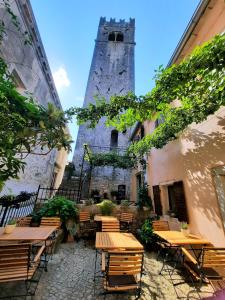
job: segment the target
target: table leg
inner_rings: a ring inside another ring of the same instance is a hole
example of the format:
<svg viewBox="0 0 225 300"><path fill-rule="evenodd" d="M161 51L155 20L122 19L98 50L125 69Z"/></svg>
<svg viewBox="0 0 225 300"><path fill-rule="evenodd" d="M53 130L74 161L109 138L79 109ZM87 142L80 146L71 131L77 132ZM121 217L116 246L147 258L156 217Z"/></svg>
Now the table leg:
<svg viewBox="0 0 225 300"><path fill-rule="evenodd" d="M48 241L45 240L45 255L44 268L45 272L47 272L47 247L46 249L47 244L46 243Z"/></svg>

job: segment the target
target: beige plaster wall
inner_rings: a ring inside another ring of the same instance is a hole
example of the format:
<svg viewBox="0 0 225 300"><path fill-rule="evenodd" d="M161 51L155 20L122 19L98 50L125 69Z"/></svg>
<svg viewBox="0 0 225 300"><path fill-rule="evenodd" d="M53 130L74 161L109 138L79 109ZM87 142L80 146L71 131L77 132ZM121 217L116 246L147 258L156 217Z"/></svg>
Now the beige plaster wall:
<svg viewBox="0 0 225 300"><path fill-rule="evenodd" d="M211 116L204 122L200 124L191 126L183 133L179 139L170 143L160 150L152 149L148 162L148 182L150 186L160 185L163 211L166 215L168 208L166 186L172 182L183 180L188 211L190 222L190 228L191 232L201 235L208 239L214 244L218 246L225 246L225 238L223 225L212 173L212 169L216 167L225 165L225 109L223 106L215 115Z"/></svg>
<svg viewBox="0 0 225 300"><path fill-rule="evenodd" d="M148 160L147 173L149 186L160 185L163 213L166 214L168 210L168 200L167 185L173 182L183 180L190 223L190 231L196 234L199 234L208 239L216 246L225 246L225 239L223 222L219 205L212 172L213 168L225 165L225 109L223 106L216 114L209 116L207 120L200 124L193 124L176 140L170 143L160 150L152 150ZM212 0L196 27L190 39L187 43L177 61L178 62L192 51L194 47L210 39L216 34L224 33L225 27L225 2L222 0ZM148 133L154 130L154 123L148 122Z"/></svg>

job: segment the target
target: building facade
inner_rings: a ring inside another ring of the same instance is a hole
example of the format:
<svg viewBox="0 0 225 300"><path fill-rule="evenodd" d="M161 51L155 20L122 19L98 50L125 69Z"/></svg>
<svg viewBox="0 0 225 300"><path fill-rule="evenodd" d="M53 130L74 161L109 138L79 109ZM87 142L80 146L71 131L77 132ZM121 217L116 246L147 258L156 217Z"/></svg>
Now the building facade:
<svg viewBox="0 0 225 300"><path fill-rule="evenodd" d="M128 22L121 20L117 22L114 18L107 22L105 18L101 18L100 21L91 65L89 75L83 107L87 107L89 103L96 103L95 96L99 97L103 97L108 101L112 95L124 95L131 91L134 92L134 53L135 43L134 39L135 29L135 22L133 18ZM120 133L113 128L109 128L104 125L105 119L103 117L94 129L89 129L87 125L81 125L79 128L73 160L76 170L79 174L84 149L83 145L87 143L92 152L99 153L105 153L113 150L121 153L128 147L130 131ZM130 170L113 169L112 167L97 167L92 170L91 185L90 190L98 189L102 195L109 194L113 190L124 189L127 197L129 195L130 177Z"/></svg>
<svg viewBox="0 0 225 300"><path fill-rule="evenodd" d="M57 108L62 109L45 52L34 16L31 5L29 0L16 0L11 3L11 8L13 12L17 17L20 25L20 31L12 24L12 20L9 14L5 12L5 7L2 0L0 0L0 19L5 23L6 32L1 47L1 54L8 66L8 68L13 77L18 90L22 94L30 93L37 103L46 107L48 102L53 103ZM7 181L2 192L4 194L12 193L17 194L21 191L25 191L32 192L37 190L39 185L48 187L53 186L58 187L61 182L67 158L67 152L63 150L61 151L54 150L48 155L44 156L30 155L25 159L26 165L25 170L18 175L20 179ZM24 43L24 37L23 33L27 31L32 40L31 45Z"/></svg>
<svg viewBox="0 0 225 300"><path fill-rule="evenodd" d="M146 172L147 180L155 211L159 215L168 219L172 222L179 221L185 221L189 222L190 231L195 234L203 236L216 246L225 246L225 142L225 108L221 107L214 115L210 115L204 122L197 124L192 124L175 140L170 142L161 149L152 149L150 154L147 159L147 167ZM224 33L225 29L225 4L223 0L211 0L207 1L201 1L171 58L168 65L177 64L184 58L190 54L195 47L214 37L215 35ZM151 133L157 125L157 123L148 121L143 124L145 133ZM136 186L138 171L134 170L132 178L133 182L132 189L132 199L136 198Z"/></svg>

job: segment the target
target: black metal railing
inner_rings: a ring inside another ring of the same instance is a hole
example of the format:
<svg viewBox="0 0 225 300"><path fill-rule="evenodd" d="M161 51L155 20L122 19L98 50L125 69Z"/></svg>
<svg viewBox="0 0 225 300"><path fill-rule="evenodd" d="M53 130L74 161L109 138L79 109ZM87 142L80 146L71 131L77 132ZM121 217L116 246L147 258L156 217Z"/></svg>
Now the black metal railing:
<svg viewBox="0 0 225 300"><path fill-rule="evenodd" d="M32 213L36 202L37 194L35 193L31 193L27 199L27 197L24 199L20 197L15 197L15 198L11 200L7 199L0 199L0 227L4 226L11 220L26 216Z"/></svg>
<svg viewBox="0 0 225 300"><path fill-rule="evenodd" d="M79 191L75 189L64 189L60 188L58 189L42 187L39 187L37 192L36 203L39 204L43 203L51 199L52 197L57 196L63 196L70 200L78 203L79 201Z"/></svg>

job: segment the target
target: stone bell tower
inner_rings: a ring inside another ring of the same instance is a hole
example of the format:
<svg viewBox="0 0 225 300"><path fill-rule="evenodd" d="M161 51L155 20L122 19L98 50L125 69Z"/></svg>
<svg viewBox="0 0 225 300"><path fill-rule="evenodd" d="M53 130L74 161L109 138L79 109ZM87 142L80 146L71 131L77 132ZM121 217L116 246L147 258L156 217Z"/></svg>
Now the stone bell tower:
<svg viewBox="0 0 225 300"><path fill-rule="evenodd" d="M95 104L95 96L103 97L108 100L114 95L124 95L131 91L134 92L135 85L134 80L134 55L135 43L134 39L135 29L135 19L130 19L128 23L124 20L117 21L114 19L107 20L102 17L100 19L96 41L91 65L89 75L83 107L85 107L90 103ZM116 150L120 151L128 147L130 132L128 131L120 133L113 128L105 127L104 123L105 119L102 118L95 129L88 129L86 125L81 125L79 128L74 155L73 160L76 170L79 170L81 164L83 152L83 144L88 144L93 152L107 152L111 150ZM102 194L107 192L109 196L111 191L118 190L118 186L125 185L125 189L126 197L129 197L130 174L130 170L114 169L111 167L97 167L93 170L90 189L98 189Z"/></svg>

